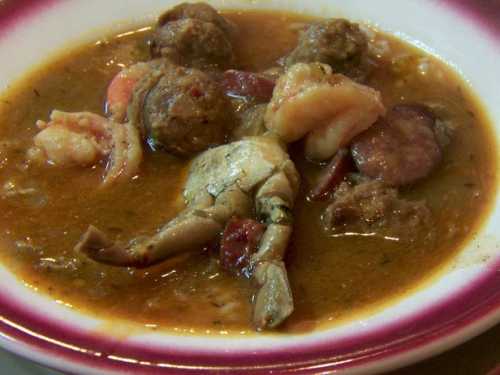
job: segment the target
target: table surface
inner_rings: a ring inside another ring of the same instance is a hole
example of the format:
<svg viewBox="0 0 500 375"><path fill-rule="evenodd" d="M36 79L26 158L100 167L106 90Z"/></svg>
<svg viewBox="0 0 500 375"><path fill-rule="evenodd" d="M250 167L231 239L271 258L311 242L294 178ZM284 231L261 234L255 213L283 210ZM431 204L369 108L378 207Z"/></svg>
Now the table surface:
<svg viewBox="0 0 500 375"><path fill-rule="evenodd" d="M456 375L486 375L500 365L500 323L498 325L481 335L456 348L437 356L407 368L392 372L386 375L419 375L423 374ZM495 371L495 375L500 374Z"/></svg>
<svg viewBox="0 0 500 375"><path fill-rule="evenodd" d="M500 374L500 354L500 324L485 333L456 348L438 356L409 367L392 372L385 375L420 375L424 374L455 375L485 375L497 368L498 372L494 374ZM12 354L0 350L0 373L22 375L59 375L61 373L45 369L28 361L20 359Z"/></svg>

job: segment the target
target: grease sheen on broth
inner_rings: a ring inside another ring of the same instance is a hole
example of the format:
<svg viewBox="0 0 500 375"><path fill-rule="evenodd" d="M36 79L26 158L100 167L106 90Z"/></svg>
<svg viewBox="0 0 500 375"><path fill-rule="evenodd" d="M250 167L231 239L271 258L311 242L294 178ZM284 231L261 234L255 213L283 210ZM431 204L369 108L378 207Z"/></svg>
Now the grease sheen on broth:
<svg viewBox="0 0 500 375"><path fill-rule="evenodd" d="M4 243L1 259L22 279L39 290L82 310L103 317L113 317L169 329L192 330L196 333L249 330L251 288L246 281L225 274L205 252L182 255L145 270L114 268L82 259L63 269L56 270L51 264L74 258L73 247L88 224L92 223L123 239L149 234L183 208L180 195L189 164L164 154L147 153L139 176L128 183L116 185L106 190L97 189L100 173L97 169L68 169L63 171L44 167L23 168L24 155L36 131L34 124L37 119L46 118L53 107L67 111L85 110L102 113L106 88L111 78L124 66L148 58L144 43L146 31L77 48L48 62L11 88L0 100L0 139L15 144L8 153L1 153L0 178L2 186L10 182L39 191L35 196L4 197L0 202L0 232ZM408 198L426 198L437 221L437 235L433 241L420 240L409 244L381 238L352 236L327 237L321 229L319 219L324 203L311 203L305 198L310 180L318 173L318 168L304 161L297 146L291 150L304 182L295 210L294 236L287 255L287 266L295 300L295 312L279 330L283 332L306 332L329 321L337 322L374 307L408 291L430 276L455 255L477 229L492 200L495 180L494 145L486 116L469 89L448 66L429 56L429 70L425 71L417 62L424 53L392 37L377 35L389 43L392 57L399 56L398 65L383 64L368 83L382 92L384 104L388 107L400 102L422 102L430 105L457 125L457 131L440 167L428 178L402 194ZM267 68L296 46L297 32L291 25L311 19L287 13L243 11L225 13L240 29L234 49L241 69L255 71ZM228 317L222 312L229 307L237 312Z"/></svg>

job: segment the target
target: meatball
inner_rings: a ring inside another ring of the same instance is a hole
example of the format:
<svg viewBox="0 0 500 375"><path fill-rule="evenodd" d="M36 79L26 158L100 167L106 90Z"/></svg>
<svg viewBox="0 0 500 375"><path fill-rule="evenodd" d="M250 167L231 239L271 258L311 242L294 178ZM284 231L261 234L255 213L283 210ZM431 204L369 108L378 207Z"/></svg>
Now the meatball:
<svg viewBox="0 0 500 375"><path fill-rule="evenodd" d="M343 19L331 19L314 23L300 35L297 47L286 57L285 64L288 68L297 63L307 63L318 62L328 64L331 66L335 73L341 73L357 80L362 80L369 74L368 41L366 36L360 29L358 25Z"/></svg>
<svg viewBox="0 0 500 375"><path fill-rule="evenodd" d="M233 60L233 52L231 42L228 36L218 27L214 23L206 22L201 20L188 18L170 22L159 28L154 32L150 44L152 57L163 57L167 58L173 62L184 66L202 68L213 67L226 68L230 66Z"/></svg>
<svg viewBox="0 0 500 375"><path fill-rule="evenodd" d="M216 82L207 74L198 70L171 65L167 65L143 79L135 93L132 105L129 109L131 121L136 122L151 146L155 149L159 148L180 156L188 156L225 142L226 137L232 126L232 118L231 105Z"/></svg>
<svg viewBox="0 0 500 375"><path fill-rule="evenodd" d="M229 35L235 32L235 26L229 21L223 17L211 6L205 3L182 3L169 10L159 17L158 22L158 26L160 27L170 22L188 18L192 19L196 19L207 22L212 23Z"/></svg>
<svg viewBox="0 0 500 375"><path fill-rule="evenodd" d="M229 67L234 59L231 41L231 37L235 29L234 25L223 17L213 8L207 4L203 3L190 4L186 3L177 6L166 12L159 18L157 27L150 41L151 55L155 57L165 57L178 64L190 67L203 68L215 67L224 69Z"/></svg>
<svg viewBox="0 0 500 375"><path fill-rule="evenodd" d="M398 186L410 184L427 176L441 161L442 153L434 132L435 117L426 107L419 105L399 105L394 107L385 119L379 121L353 141L351 148L353 157L359 170L367 176L379 179L392 186Z"/></svg>

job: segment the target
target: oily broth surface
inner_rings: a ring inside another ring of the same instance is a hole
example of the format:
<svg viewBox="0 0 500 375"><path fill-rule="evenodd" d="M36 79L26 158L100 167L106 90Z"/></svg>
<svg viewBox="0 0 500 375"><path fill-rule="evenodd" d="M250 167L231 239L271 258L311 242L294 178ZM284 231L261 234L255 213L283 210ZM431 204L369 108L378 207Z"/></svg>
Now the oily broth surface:
<svg viewBox="0 0 500 375"><path fill-rule="evenodd" d="M121 269L97 264L75 256L72 248L89 223L123 240L151 233L182 209L181 194L188 164L162 153L148 153L138 176L128 183L101 190L97 188L103 168L61 170L43 167L25 169L24 155L36 131L34 124L37 119L46 119L52 108L69 111L87 110L102 113L106 88L111 78L124 66L148 58L143 42L148 33L140 33L79 48L39 69L10 90L0 101L0 139L11 142L7 151L0 154L0 185L10 182L39 191L35 196L20 196L0 199L0 233L6 244L2 250L2 260L31 286L77 308L97 315L124 319L157 328L168 328L190 333L249 331L251 287L246 281L233 278L220 270L206 251L183 255L146 270ZM421 73L415 59L421 52L393 38L385 37L391 47L391 57L401 56L399 66L385 62L369 84L381 90L387 107L400 102L423 102L433 106L437 112L456 124L458 129L441 165L432 176L402 194L415 199L427 199L438 223L434 241L400 242L381 238L352 236L328 237L322 231L319 219L324 205L307 201L305 197L311 181L319 169L301 159L300 146L292 147L292 154L303 177L302 192L296 205L294 237L287 255L287 264L297 309L281 330L285 332L304 332L328 321L340 321L410 289L450 259L477 227L493 196L494 184L494 146L482 111L460 80L443 64L430 58L429 71ZM289 14L267 12L231 12L226 15L239 25L240 32L235 46L240 68L251 70L266 69L296 45L297 30L289 24L310 20ZM56 269L46 265L57 264L61 260L66 261L66 268Z"/></svg>

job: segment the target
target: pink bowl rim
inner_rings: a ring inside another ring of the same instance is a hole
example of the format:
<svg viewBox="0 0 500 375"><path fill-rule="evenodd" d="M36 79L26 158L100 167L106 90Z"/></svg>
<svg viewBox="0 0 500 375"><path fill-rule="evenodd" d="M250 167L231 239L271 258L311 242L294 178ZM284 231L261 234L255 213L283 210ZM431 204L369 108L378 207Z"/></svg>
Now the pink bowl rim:
<svg viewBox="0 0 500 375"><path fill-rule="evenodd" d="M283 352L278 349L251 355L247 352L239 351L220 353L169 348L165 349L151 348L126 342L120 342L101 335L85 333L59 325L37 312L28 311L4 291L0 291L0 336L13 343L8 349L25 356L24 347L42 355L44 364L62 370L69 370L68 363L78 364L83 369L100 369L115 372L139 372L143 374L173 371L180 372L232 371L238 370L250 373L272 370L282 373L289 372L310 373L320 371L333 371L353 369L385 360L400 358L398 366L421 359L458 344L500 322L500 259L493 265L469 286L426 310L403 320L399 320L368 333L355 335L341 340L330 340L299 347ZM0 37L14 25L56 5L60 0L6 0L0 7ZM454 0L442 0L466 16L491 35L500 37L500 4L486 12L481 6L484 1ZM404 355L409 353L417 353L411 358ZM468 327L480 327L468 332ZM498 15L497 23L492 17Z"/></svg>

